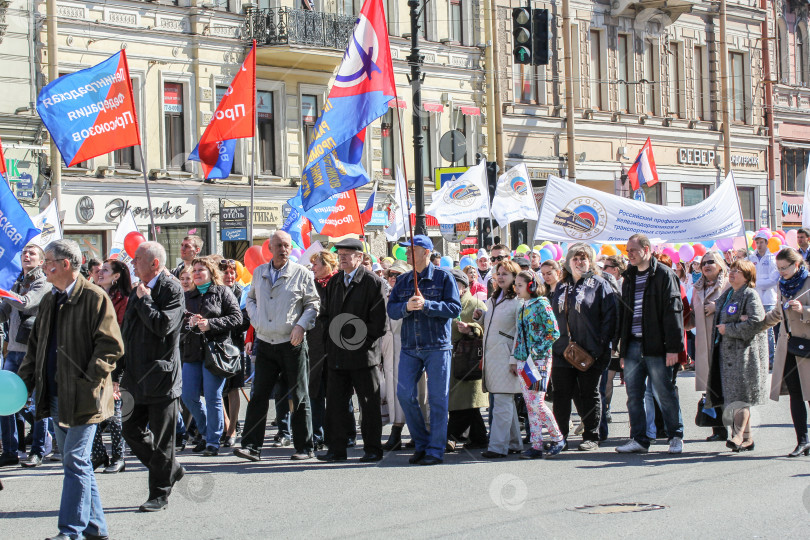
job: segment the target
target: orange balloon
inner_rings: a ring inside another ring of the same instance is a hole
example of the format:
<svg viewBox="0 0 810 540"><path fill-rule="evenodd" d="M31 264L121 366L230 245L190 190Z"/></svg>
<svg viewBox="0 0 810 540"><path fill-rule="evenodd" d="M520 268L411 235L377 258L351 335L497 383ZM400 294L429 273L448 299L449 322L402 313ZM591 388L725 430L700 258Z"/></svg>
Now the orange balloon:
<svg viewBox="0 0 810 540"><path fill-rule="evenodd" d="M619 251L622 255L626 256L627 254L626 244L617 244L616 246Z"/></svg>
<svg viewBox="0 0 810 540"><path fill-rule="evenodd" d="M258 266L265 263L266 261L263 256L261 246L250 246L246 252L244 257L245 261L245 266L250 273L252 274Z"/></svg>
<svg viewBox="0 0 810 540"><path fill-rule="evenodd" d="M781 249L782 245L782 241L779 236L774 236L769 239L767 245L768 248L771 253L776 253Z"/></svg>

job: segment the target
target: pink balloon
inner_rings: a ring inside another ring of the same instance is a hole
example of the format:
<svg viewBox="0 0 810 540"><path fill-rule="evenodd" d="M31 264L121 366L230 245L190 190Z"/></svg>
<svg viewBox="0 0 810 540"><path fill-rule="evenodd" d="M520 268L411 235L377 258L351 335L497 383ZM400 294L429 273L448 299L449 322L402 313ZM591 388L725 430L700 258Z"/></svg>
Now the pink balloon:
<svg viewBox="0 0 810 540"><path fill-rule="evenodd" d="M744 237L736 237L732 240L733 248L736 249L747 249L747 239Z"/></svg>
<svg viewBox="0 0 810 540"><path fill-rule="evenodd" d="M562 248L559 245L555 245L556 251L555 261L561 261L564 255Z"/></svg>
<svg viewBox="0 0 810 540"><path fill-rule="evenodd" d="M678 252L672 247L667 247L662 250L662 254L669 256L673 263L674 264L678 264L680 261L680 256Z"/></svg>
<svg viewBox="0 0 810 540"><path fill-rule="evenodd" d="M680 257L683 261L687 262L691 261L695 255L695 251L693 247L687 243L686 243L681 246L679 253Z"/></svg>
<svg viewBox="0 0 810 540"><path fill-rule="evenodd" d="M797 230L793 229L786 233L785 238L787 244L794 249L798 248L797 234Z"/></svg>
<svg viewBox="0 0 810 540"><path fill-rule="evenodd" d="M716 248L724 252L734 248L733 238L724 238L722 239L718 239L715 244Z"/></svg>

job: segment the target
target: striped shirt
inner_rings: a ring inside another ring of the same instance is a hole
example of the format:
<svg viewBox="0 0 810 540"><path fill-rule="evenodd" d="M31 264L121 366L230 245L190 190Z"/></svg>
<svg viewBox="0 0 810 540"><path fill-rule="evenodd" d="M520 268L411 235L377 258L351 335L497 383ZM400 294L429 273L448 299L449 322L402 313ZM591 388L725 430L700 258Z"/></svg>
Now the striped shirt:
<svg viewBox="0 0 810 540"><path fill-rule="evenodd" d="M647 281L649 274L649 269L642 272L638 272L635 279L635 291L633 315L631 332L634 337L641 337L642 332L643 299Z"/></svg>

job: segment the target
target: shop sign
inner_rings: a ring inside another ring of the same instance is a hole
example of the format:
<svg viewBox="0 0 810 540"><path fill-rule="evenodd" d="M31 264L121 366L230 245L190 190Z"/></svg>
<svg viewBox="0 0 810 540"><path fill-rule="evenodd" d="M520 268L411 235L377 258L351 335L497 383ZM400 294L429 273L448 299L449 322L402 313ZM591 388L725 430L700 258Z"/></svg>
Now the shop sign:
<svg viewBox="0 0 810 540"><path fill-rule="evenodd" d="M226 207L220 208L220 228L224 229L229 228L247 228L248 216L248 208L245 206L237 206L233 207Z"/></svg>
<svg viewBox="0 0 810 540"><path fill-rule="evenodd" d="M709 150L693 148L678 148L678 163L682 164L708 166L714 166L714 161L717 153L713 150Z"/></svg>
<svg viewBox="0 0 810 540"><path fill-rule="evenodd" d="M253 223L255 227L264 228L279 228L283 223L283 219L282 215L283 203L267 202L254 202L253 209ZM232 200L222 200L221 204L228 204L223 208L232 208L236 206L244 206L250 209L250 202L245 200Z"/></svg>
<svg viewBox="0 0 810 540"><path fill-rule="evenodd" d="M783 217L790 221L800 222L802 218L804 197L800 195L787 195L781 194L781 212Z"/></svg>
<svg viewBox="0 0 810 540"><path fill-rule="evenodd" d="M221 231L221 241L234 241L247 240L247 228L222 228Z"/></svg>
<svg viewBox="0 0 810 540"><path fill-rule="evenodd" d="M370 221L366 226L380 226L384 227L388 225L387 212L383 210L376 210L372 212L372 217Z"/></svg>
<svg viewBox="0 0 810 540"><path fill-rule="evenodd" d="M131 209L135 218L141 217L144 218L149 218L149 207L133 206L132 207L128 199L116 198L108 202L105 206L107 210L106 217L107 221L113 221L117 220L123 216ZM160 206L153 207L153 213L155 218L181 218L189 211L181 205L175 205L170 201L166 201Z"/></svg>
<svg viewBox="0 0 810 540"><path fill-rule="evenodd" d="M759 155L750 156L736 155L731 155L731 165L738 167L759 167Z"/></svg>

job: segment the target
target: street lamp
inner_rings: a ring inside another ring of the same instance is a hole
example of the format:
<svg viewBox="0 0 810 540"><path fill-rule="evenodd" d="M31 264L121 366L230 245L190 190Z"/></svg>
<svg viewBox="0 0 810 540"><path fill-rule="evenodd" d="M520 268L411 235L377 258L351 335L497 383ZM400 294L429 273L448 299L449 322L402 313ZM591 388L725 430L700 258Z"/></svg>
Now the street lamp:
<svg viewBox="0 0 810 540"><path fill-rule="evenodd" d="M418 0L407 0L410 11L411 33L411 52L407 59L411 68L411 73L409 79L412 88L414 161L415 173L415 234L426 235L424 180L422 176L424 137L422 133L422 122L421 87L424 77L422 73L422 64L425 57L420 54L419 43L419 20L429 0L422 3Z"/></svg>

